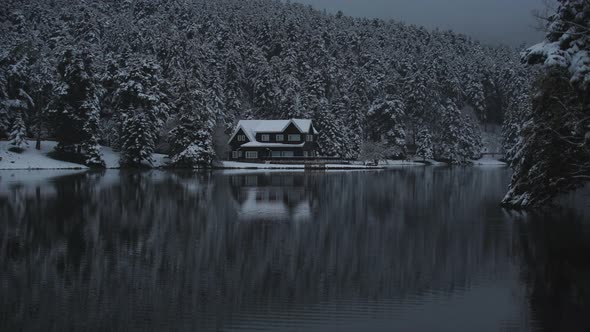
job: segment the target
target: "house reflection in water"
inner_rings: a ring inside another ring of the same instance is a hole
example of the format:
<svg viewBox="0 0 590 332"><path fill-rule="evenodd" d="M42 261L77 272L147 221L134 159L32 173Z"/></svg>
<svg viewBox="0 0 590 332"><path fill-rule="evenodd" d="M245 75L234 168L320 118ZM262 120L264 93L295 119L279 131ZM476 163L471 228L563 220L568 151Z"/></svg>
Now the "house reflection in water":
<svg viewBox="0 0 590 332"><path fill-rule="evenodd" d="M237 204L238 215L240 220L245 221L305 221L311 218L312 203L311 190L306 189L305 176L302 174L273 173L271 174L258 174L230 176L230 181L233 197Z"/></svg>

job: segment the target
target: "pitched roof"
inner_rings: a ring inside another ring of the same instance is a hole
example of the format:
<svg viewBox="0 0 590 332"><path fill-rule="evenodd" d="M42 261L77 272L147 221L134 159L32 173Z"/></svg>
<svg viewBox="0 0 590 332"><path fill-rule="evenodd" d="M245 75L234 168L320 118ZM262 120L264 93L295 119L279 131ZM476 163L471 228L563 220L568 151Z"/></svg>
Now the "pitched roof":
<svg viewBox="0 0 590 332"><path fill-rule="evenodd" d="M304 134L309 133L312 128L317 135L317 131L312 127L312 120L304 119L293 119L289 120L240 120L233 134L230 136L230 142L241 128L251 141L252 142L256 141L256 133L281 133L292 123L297 127L300 132Z"/></svg>

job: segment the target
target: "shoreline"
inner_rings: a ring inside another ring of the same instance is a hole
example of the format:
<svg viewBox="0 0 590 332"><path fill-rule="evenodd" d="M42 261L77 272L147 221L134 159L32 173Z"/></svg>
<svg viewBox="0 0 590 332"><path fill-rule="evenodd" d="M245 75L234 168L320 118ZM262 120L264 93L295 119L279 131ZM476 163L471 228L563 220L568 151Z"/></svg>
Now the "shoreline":
<svg viewBox="0 0 590 332"><path fill-rule="evenodd" d="M360 164L326 164L321 167L306 168L304 164L279 164L224 161L216 162L211 168L185 168L171 167L167 164L169 159L166 154L152 154L153 166L145 169L176 170L200 169L221 170L316 170L322 171L327 170L381 170L407 167L448 166L450 164L429 160L384 160L374 167ZM41 150L37 150L33 148L35 141L29 140L29 147L21 153L16 153L8 151L9 146L7 141L0 141L0 170L4 171L13 170L86 170L92 169L84 165L55 159L48 155L54 148L57 142L51 141L42 141ZM106 167L102 169L136 169L134 168L119 167L119 154L108 147L102 147L101 150ZM506 167L506 163L495 159L483 158L479 160L472 160L470 166L479 167L483 166Z"/></svg>

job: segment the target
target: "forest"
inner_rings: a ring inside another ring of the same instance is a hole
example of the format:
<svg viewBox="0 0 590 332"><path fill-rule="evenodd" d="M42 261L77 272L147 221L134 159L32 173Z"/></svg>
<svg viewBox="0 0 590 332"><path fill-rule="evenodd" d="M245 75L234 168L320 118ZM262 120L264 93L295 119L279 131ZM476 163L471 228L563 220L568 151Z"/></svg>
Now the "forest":
<svg viewBox="0 0 590 332"><path fill-rule="evenodd" d="M509 151L516 142L522 118L530 108L530 71L520 61L518 50L505 46L486 45L451 31L435 31L394 21L348 17L340 13L330 14L299 4L269 0L236 1L172 0L4 0L0 14L0 46L0 138L10 139L15 150L27 148L25 138L58 140L56 156L97 167L102 165L100 146L109 146L121 153L123 164L131 167L149 165L153 152L169 154L174 165L187 167L208 166L215 160L224 158L225 139L238 119L310 118L320 132L322 155L354 159L370 151L389 158L404 158L409 150L422 158L464 163L482 152L482 130L489 125L503 126L505 150Z"/></svg>

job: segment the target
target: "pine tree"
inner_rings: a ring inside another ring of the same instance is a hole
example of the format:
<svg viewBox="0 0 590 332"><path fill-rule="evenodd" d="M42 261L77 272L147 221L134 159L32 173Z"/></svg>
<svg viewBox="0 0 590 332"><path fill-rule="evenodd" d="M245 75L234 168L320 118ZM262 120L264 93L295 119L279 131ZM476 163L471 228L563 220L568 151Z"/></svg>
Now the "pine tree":
<svg viewBox="0 0 590 332"><path fill-rule="evenodd" d="M49 113L51 121L58 143L56 150L66 158L70 158L81 161L91 166L103 167L104 163L102 160L98 143L98 126L100 106L96 84L92 67L92 56L85 51L79 52L68 50L64 53L58 68L59 75L54 97Z"/></svg>
<svg viewBox="0 0 590 332"><path fill-rule="evenodd" d="M125 166L141 167L152 162L151 154L154 151L159 132L169 115L168 97L166 91L166 84L162 82L160 66L150 59L140 59L130 58L128 67L122 69L118 79L118 87L114 94L114 103L121 113L124 120L119 137L121 144L121 163Z"/></svg>
<svg viewBox="0 0 590 332"><path fill-rule="evenodd" d="M10 145L12 146L10 149L11 151L19 153L23 151L28 146L28 142L26 140L26 129L21 112L17 112L17 113L14 117L14 121L9 137Z"/></svg>
<svg viewBox="0 0 590 332"><path fill-rule="evenodd" d="M384 98L378 99L371 106L367 114L368 120L367 132L369 133L369 137L374 141L382 141L390 148L392 153L397 157L405 156L406 150L406 133L404 121L405 121L405 104L389 95Z"/></svg>
<svg viewBox="0 0 590 332"><path fill-rule="evenodd" d="M152 165L153 161L151 156L154 151L155 141L154 129L152 121L146 113L142 112L132 112L129 117L124 120L122 128L122 133L123 131L121 146L122 151L120 163L123 165L139 167Z"/></svg>
<svg viewBox="0 0 590 332"><path fill-rule="evenodd" d="M419 129L419 130L416 136L416 147L417 145L416 156L417 156L425 160L434 158L433 143L432 141L433 139L429 129L427 127L423 127Z"/></svg>
<svg viewBox="0 0 590 332"><path fill-rule="evenodd" d="M215 158L215 152L213 148L213 134L216 116L211 104L206 97L206 93L203 93L202 88L198 81L193 81L191 90L186 91L185 99L186 103L181 104L186 108L183 112L175 128L170 133L171 158L174 165L185 167L209 167Z"/></svg>
<svg viewBox="0 0 590 332"><path fill-rule="evenodd" d="M323 98L319 103L314 118L314 125L319 132L318 143L320 150L320 154L324 156L335 157L347 157L347 150L348 148L345 141L345 137L342 132L343 125L340 119L336 117L334 112L335 108L330 108L327 99Z"/></svg>
<svg viewBox="0 0 590 332"><path fill-rule="evenodd" d="M452 101L448 99L442 109L440 114L441 118L439 125L438 134L436 139L437 143L435 147L435 156L440 159L448 161L452 163L466 163L470 159L476 157L479 152L480 144L480 139L478 131L473 126L470 119L463 117L460 111Z"/></svg>
<svg viewBox="0 0 590 332"><path fill-rule="evenodd" d="M588 115L588 106L580 104L576 90L572 86L564 70L560 69L553 69L547 75L542 77L537 85L540 92L533 101L533 110L526 119L519 140L515 146L515 150L512 165L514 172L509 191L503 201L504 205L517 208L535 208L551 205L553 199L558 195L580 187L590 179L590 134L583 121Z"/></svg>
<svg viewBox="0 0 590 332"><path fill-rule="evenodd" d="M590 2L583 0L560 0L557 12L549 18L545 41L526 50L523 55L523 60L530 64L543 63L544 71L534 88L537 92L533 101L533 111L517 113L513 118L519 118L524 113L524 123L510 154L514 173L509 190L503 201L504 205L517 208L533 208L550 206L553 200L557 195L580 187L590 180L590 101L588 97L590 89Z"/></svg>

